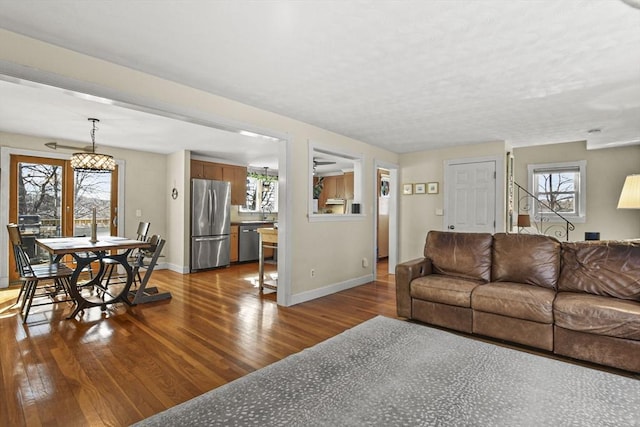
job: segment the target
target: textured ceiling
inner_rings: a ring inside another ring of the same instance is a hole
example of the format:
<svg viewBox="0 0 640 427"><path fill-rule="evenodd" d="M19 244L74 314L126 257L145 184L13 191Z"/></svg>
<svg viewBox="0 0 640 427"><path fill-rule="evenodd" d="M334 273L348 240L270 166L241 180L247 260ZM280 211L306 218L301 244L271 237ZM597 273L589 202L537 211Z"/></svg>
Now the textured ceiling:
<svg viewBox="0 0 640 427"><path fill-rule="evenodd" d="M583 140L592 148L640 142L640 11L619 0L553 0L527 1L511 0L439 1L192 1L186 0L142 1L58 1L0 0L0 27L310 123L400 153L454 145L504 140L516 146ZM595 127L603 131L587 134Z"/></svg>

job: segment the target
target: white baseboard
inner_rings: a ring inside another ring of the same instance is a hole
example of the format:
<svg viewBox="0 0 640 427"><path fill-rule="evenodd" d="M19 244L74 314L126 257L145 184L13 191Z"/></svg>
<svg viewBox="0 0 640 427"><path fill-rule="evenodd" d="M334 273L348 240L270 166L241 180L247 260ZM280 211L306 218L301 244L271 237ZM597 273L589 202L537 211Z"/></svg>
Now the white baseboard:
<svg viewBox="0 0 640 427"><path fill-rule="evenodd" d="M181 274L188 274L190 271L189 266L182 266L174 264L164 263L163 268Z"/></svg>
<svg viewBox="0 0 640 427"><path fill-rule="evenodd" d="M374 281L373 273L356 278L350 279L346 281L337 283L317 289L296 294L291 295L290 299L291 305L293 305L319 298L341 291L365 284Z"/></svg>

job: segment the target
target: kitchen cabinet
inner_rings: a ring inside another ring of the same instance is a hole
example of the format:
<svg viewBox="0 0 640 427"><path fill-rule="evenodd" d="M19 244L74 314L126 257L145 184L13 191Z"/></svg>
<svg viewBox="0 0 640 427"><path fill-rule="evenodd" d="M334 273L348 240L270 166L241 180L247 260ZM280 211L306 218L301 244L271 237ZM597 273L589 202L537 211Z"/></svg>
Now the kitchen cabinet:
<svg viewBox="0 0 640 427"><path fill-rule="evenodd" d="M222 180L227 181L231 183L231 205L246 205L246 184L247 168L238 166L224 165L222 168Z"/></svg>
<svg viewBox="0 0 640 427"><path fill-rule="evenodd" d="M334 175L332 176L325 176L323 183L324 183L322 191L319 198L319 207L326 207L326 203L327 199L346 199L345 184L345 175ZM351 193L353 193L353 174L351 174L350 186L351 188Z"/></svg>
<svg viewBox="0 0 640 427"><path fill-rule="evenodd" d="M353 200L354 198L354 173L352 172L348 172L344 174L344 199L349 200Z"/></svg>
<svg viewBox="0 0 640 427"><path fill-rule="evenodd" d="M235 226L231 226L230 233L230 262L238 262L239 256L239 244L238 246L239 238L239 228L236 224Z"/></svg>
<svg viewBox="0 0 640 427"><path fill-rule="evenodd" d="M191 178L207 179L231 182L231 205L244 205L246 202L246 181L247 169L246 167L209 162L197 160L191 160Z"/></svg>
<svg viewBox="0 0 640 427"><path fill-rule="evenodd" d="M222 165L215 163L208 162L196 160L191 160L191 178L207 179L214 180L223 180L223 169Z"/></svg>

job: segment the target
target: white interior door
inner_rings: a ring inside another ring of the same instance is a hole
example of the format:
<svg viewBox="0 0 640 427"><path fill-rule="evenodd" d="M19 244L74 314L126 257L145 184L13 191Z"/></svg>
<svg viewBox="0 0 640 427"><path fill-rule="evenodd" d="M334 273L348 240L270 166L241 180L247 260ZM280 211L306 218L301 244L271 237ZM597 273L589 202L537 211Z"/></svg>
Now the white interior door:
<svg viewBox="0 0 640 427"><path fill-rule="evenodd" d="M446 221L446 226L450 231L471 232L487 232L494 233L496 228L496 162L492 161L466 162L448 164L445 177Z"/></svg>

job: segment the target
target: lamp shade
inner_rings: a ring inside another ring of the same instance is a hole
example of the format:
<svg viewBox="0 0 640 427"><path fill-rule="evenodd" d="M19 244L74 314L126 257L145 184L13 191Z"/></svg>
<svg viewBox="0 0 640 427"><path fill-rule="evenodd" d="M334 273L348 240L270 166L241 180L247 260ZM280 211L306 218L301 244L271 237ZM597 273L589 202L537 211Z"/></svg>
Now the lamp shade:
<svg viewBox="0 0 640 427"><path fill-rule="evenodd" d="M640 174L636 174L634 175L630 175L626 177L619 200L617 208L620 209L640 209Z"/></svg>
<svg viewBox="0 0 640 427"><path fill-rule="evenodd" d="M115 170L116 163L112 156L91 152L93 153L74 153L71 159L71 167L75 170L79 171L100 172L109 172Z"/></svg>
<svg viewBox="0 0 640 427"><path fill-rule="evenodd" d="M517 222L517 226L520 227L529 227L531 226L531 222L530 217L528 214L519 214L518 217Z"/></svg>

